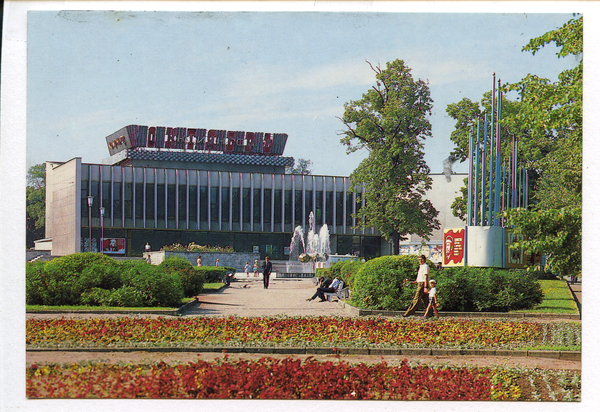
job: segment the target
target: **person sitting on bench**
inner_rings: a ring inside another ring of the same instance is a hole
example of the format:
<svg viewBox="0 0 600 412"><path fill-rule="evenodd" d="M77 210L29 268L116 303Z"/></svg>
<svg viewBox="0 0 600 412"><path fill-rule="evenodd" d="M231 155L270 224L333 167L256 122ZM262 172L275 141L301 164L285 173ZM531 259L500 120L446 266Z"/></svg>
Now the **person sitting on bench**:
<svg viewBox="0 0 600 412"><path fill-rule="evenodd" d="M340 282L339 278L335 277L333 281L326 279L322 282L320 287L318 287L315 293L311 298L306 300L312 301L317 297L319 297L319 302L323 302L326 301L324 293L335 293L338 286Z"/></svg>

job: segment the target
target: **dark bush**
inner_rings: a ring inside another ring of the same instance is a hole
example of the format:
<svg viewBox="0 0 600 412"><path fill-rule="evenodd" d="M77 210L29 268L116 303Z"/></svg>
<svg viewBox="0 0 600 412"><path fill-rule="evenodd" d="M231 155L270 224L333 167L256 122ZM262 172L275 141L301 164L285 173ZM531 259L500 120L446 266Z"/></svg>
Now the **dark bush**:
<svg viewBox="0 0 600 412"><path fill-rule="evenodd" d="M217 283L222 282L226 274L231 268L220 267L212 266L203 266L201 267L196 267L195 270L203 274L206 283Z"/></svg>
<svg viewBox="0 0 600 412"><path fill-rule="evenodd" d="M543 298L543 293L534 273L521 270L510 270L494 268L484 268L462 267L462 268L446 268L437 275L439 300L444 310L451 311L504 312L511 310L530 309L541 302Z"/></svg>
<svg viewBox="0 0 600 412"><path fill-rule="evenodd" d="M179 275L182 285L185 298L186 297L193 297L198 295L202 291L205 280L204 278L204 274L189 263L186 259L178 257L172 257L163 261L159 266L171 274L175 273Z"/></svg>
<svg viewBox="0 0 600 412"><path fill-rule="evenodd" d="M26 304L33 305L41 305L48 299L47 294L47 284L48 280L44 268L44 262L39 261L35 262L26 262Z"/></svg>

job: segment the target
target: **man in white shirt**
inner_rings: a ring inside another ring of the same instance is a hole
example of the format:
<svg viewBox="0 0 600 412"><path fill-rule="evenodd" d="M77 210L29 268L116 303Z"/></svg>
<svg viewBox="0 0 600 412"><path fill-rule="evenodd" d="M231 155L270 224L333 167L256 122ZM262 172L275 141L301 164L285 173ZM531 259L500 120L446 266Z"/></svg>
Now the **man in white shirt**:
<svg viewBox="0 0 600 412"><path fill-rule="evenodd" d="M419 258L419 262L420 264L417 276L415 281L409 282L412 284L417 284L417 289L410 306L409 307L404 314L403 317L414 315L421 301L426 308L428 305L428 298L425 289L429 282L429 267L426 262L426 258L423 254Z"/></svg>

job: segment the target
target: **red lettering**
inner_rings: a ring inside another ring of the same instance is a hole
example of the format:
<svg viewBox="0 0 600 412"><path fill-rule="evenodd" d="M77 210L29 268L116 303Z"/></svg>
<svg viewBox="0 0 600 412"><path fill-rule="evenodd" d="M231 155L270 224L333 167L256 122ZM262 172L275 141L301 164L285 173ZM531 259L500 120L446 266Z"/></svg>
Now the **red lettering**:
<svg viewBox="0 0 600 412"><path fill-rule="evenodd" d="M147 147L155 147L156 145L156 127L150 127L148 130L148 134Z"/></svg>

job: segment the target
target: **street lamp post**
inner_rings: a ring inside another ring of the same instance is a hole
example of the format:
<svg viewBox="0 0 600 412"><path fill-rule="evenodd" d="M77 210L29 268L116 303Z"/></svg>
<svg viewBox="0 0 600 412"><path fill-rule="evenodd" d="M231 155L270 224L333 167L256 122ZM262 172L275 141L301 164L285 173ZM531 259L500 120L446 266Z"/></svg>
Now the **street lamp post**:
<svg viewBox="0 0 600 412"><path fill-rule="evenodd" d="M105 209L104 207L100 207L101 223L101 229L100 252L103 253L103 243L104 239L103 230L103 222L105 213Z"/></svg>
<svg viewBox="0 0 600 412"><path fill-rule="evenodd" d="M89 217L88 221L89 231L89 238L88 251L90 252L92 251L91 247L92 241L92 236L91 232L92 232L91 212L92 204L93 206L94 197L90 195L91 196L87 196L88 205Z"/></svg>

